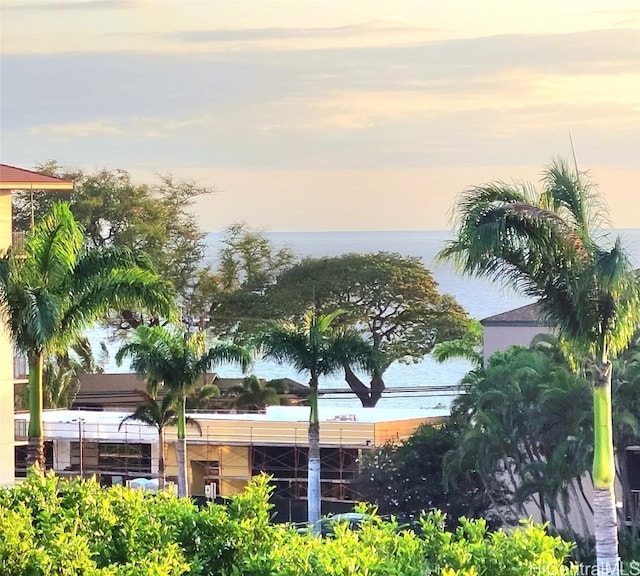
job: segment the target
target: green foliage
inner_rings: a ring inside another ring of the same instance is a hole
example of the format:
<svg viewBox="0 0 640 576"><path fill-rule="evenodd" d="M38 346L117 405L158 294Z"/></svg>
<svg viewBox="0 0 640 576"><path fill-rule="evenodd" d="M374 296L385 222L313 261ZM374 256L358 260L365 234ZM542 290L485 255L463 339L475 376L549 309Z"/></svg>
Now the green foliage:
<svg viewBox="0 0 640 576"><path fill-rule="evenodd" d="M345 254L336 257L308 258L284 271L267 293L267 310L284 318L301 318L310 306L315 306L320 313L342 308L346 313L339 319L340 324L356 329L370 342L376 353L376 363L369 382L365 383L345 365L345 380L365 406L375 406L384 391L384 373L393 362L418 362L431 351L436 342L461 337L467 328L468 316L452 297L440 294L431 274L419 259L387 252L372 254Z"/></svg>
<svg viewBox="0 0 640 576"><path fill-rule="evenodd" d="M465 393L453 402L452 414L463 426L456 440L456 446L445 458L445 471L452 482L467 481L469 469L478 471L490 498L500 502L504 521L525 515L524 504L530 501L538 508L542 518L549 521L558 529L572 526L567 519L572 504L579 510L588 505L583 499L579 479L588 468L592 450L590 440L592 433L591 392L587 381L573 374L565 363L559 362L550 351L514 347L492 356L487 367L473 371L464 379Z"/></svg>
<svg viewBox="0 0 640 576"><path fill-rule="evenodd" d="M549 537L542 526L537 526L528 521L508 534L502 531L488 533L485 520L472 520L461 518L459 527L453 532L447 532L443 530L445 519L443 513L435 511L428 514L422 518L422 532L425 543L425 552L428 559L428 567L427 574L441 574L445 576L473 576L482 574L506 576L538 574L576 574L578 569L565 566L565 560L572 547L570 543L564 542L558 537Z"/></svg>
<svg viewBox="0 0 640 576"><path fill-rule="evenodd" d="M211 193L211 189L197 185L192 181L175 179L171 175L161 176L158 184L150 185L135 183L127 171L102 169L91 174L62 167L53 160L37 168L45 173L74 180L74 191L61 193L40 191L33 195L35 218L36 223L49 211L55 201L68 200L75 218L84 227L86 243L95 248L125 247L146 252L158 272L173 285L176 292L184 299L194 296L194 279L197 275L204 252L204 233L198 228L192 207L198 197ZM18 192L13 195L15 225L17 230L29 230L31 218L31 198L29 192ZM144 319L135 311L126 311L121 322L135 326Z"/></svg>
<svg viewBox="0 0 640 576"><path fill-rule="evenodd" d="M379 513L395 515L407 520L415 519L423 511L441 509L454 525L459 516L477 517L486 512L489 502L484 495L484 489L478 477L469 471L464 480L454 485L448 485L444 478L444 456L455 448L461 427L451 420L441 425L423 425L406 441L400 444L389 444L364 453L356 486L360 497L377 505Z"/></svg>
<svg viewBox="0 0 640 576"><path fill-rule="evenodd" d="M264 296L268 288L276 282L277 277L295 262L295 257L291 249L287 247L277 248L262 232L251 229L243 223L237 223L230 226L225 230L219 257L219 263L216 273L216 285L209 284L209 306L211 326L214 332L220 336L231 337L238 342L247 342L265 327L265 323L279 317L266 300Z"/></svg>
<svg viewBox="0 0 640 576"><path fill-rule="evenodd" d="M286 525L270 524L269 479L265 476L256 477L244 492L233 497L228 507L211 504L200 510L189 499L179 499L168 493L152 493L119 487L103 489L94 481L63 481L54 477L31 474L19 487L0 489L0 562L3 576L179 576L185 574L192 576L400 576L497 574L504 575L528 574L536 562L543 563L551 573L558 573L571 545L547 536L541 527L527 524L511 534L487 532L483 521L462 521L462 527L452 534L443 531L444 514L432 513L422 519L422 536L400 528L396 521L384 522L373 511L357 532L339 524L331 537L324 538L298 533Z"/></svg>
<svg viewBox="0 0 640 576"><path fill-rule="evenodd" d="M249 410L263 410L267 405L280 405L280 398L278 388L283 388L276 383L263 382L254 375L243 378L242 386L236 386L231 388L227 391L227 395L231 396L231 406L238 409Z"/></svg>
<svg viewBox="0 0 640 576"><path fill-rule="evenodd" d="M432 353L435 360L441 363L453 358L462 358L467 360L477 367L481 366L483 361L482 347L483 341L483 329L481 323L476 320L472 320L469 324L468 328L461 338L443 341L436 344Z"/></svg>
<svg viewBox="0 0 640 576"><path fill-rule="evenodd" d="M603 203L585 173L571 167L563 159L556 159L544 170L541 192L523 184L510 185L500 182L473 187L462 194L455 209L457 218L455 236L439 254L439 258L453 260L464 273L484 277L515 288L535 299L542 314L556 329L560 338L568 342L573 353L588 355L593 394L593 453L592 478L596 493L594 511L596 544L600 569L617 574L616 527L607 518L615 514L614 486L616 473L613 438L611 384L611 360L627 347L640 322L640 283L619 237L612 242L602 233L606 220Z"/></svg>
<svg viewBox="0 0 640 576"><path fill-rule="evenodd" d="M175 303L171 289L153 269L147 257L139 251L115 247L103 250L87 249L84 243L83 229L74 218L67 203L57 203L38 224L27 240L23 254L16 255L10 251L0 256L0 317L7 321L16 347L28 356L29 364L29 460L42 466L44 462L42 451L42 409L43 399L42 378L43 360L48 354L66 352L70 344L76 342L82 332L121 306L136 306L151 310L158 315L168 317L175 312Z"/></svg>

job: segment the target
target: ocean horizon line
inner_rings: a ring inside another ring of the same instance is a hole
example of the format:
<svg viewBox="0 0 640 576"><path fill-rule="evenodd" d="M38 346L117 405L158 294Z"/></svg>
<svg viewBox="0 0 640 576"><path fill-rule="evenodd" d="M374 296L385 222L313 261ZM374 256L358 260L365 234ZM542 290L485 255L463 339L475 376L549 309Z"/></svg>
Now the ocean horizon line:
<svg viewBox="0 0 640 576"><path fill-rule="evenodd" d="M354 230L353 229L331 230L273 230L263 227L250 227L250 229L269 235L270 234L333 234L356 233L372 233L376 234L387 233L429 233L433 232L438 233L443 232L454 233L454 229L439 228L423 229L386 229L382 230L378 229ZM613 232L640 231L640 226L636 227L631 227L617 228L613 227L600 229L599 231L604 232L615 231ZM212 230L205 232L206 235L213 234L223 234L226 229L220 230Z"/></svg>

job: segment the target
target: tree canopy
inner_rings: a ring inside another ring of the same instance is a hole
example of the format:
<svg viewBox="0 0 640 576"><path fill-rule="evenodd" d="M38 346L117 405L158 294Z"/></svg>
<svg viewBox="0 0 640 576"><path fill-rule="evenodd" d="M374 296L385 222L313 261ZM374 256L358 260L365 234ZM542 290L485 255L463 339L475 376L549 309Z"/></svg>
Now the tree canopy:
<svg viewBox="0 0 640 576"><path fill-rule="evenodd" d="M433 349L436 342L462 337L470 321L462 307L450 296L440 294L432 275L418 258L408 257L396 253L380 252L371 254L350 253L335 257L308 258L284 271L267 292L267 300L270 312L285 318L299 318L310 305L322 312L339 308L345 311L338 322L356 328L369 340L376 353L376 366L369 386L365 385L348 366L344 366L346 380L365 406L375 406L384 389L383 374L393 362L418 362Z"/></svg>
<svg viewBox="0 0 640 576"><path fill-rule="evenodd" d="M194 181L176 179L170 175L161 176L158 183L151 185L136 183L127 171L103 169L93 173L61 167L55 160L37 167L41 172L74 180L74 190L70 193L42 191L32 195L26 191L18 191L13 196L15 230L30 230L33 208L36 223L42 218L56 201L67 200L75 219L83 227L87 244L95 248L124 247L145 252L160 275L172 284L177 295L183 299L191 295L199 271L202 267L205 234L198 227L192 207L197 197L212 193L213 189L197 185ZM122 327L136 326L145 321L138 311L122 310Z"/></svg>
<svg viewBox="0 0 640 576"><path fill-rule="evenodd" d="M446 482L444 472L444 459L446 454L455 449L460 427L455 419L440 425L423 424L407 441L400 444L389 443L373 450L363 452L361 468L355 485L360 497L369 502L375 503L380 514L389 514L408 520L416 519L423 511L438 509L446 513L448 522L453 526L461 516L476 517L487 516L489 501L478 475L470 469L464 480L454 485Z"/></svg>

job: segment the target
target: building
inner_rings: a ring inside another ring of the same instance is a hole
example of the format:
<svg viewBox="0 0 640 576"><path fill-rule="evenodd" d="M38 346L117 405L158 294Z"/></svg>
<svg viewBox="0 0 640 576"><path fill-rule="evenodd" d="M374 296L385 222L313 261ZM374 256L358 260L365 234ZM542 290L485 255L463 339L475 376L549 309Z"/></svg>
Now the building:
<svg viewBox="0 0 640 576"><path fill-rule="evenodd" d="M274 500L280 511L280 516L302 521L306 510L309 407L297 406L270 406L265 411L253 413L190 413L197 425L187 427L187 469L190 495L203 498L208 493L226 497L241 491L252 476L265 472L271 475L274 487ZM119 484L139 478L157 478L160 449L157 431L152 427L133 421L122 422L131 412L73 410L46 410L44 414L44 431L48 465L59 475L96 475L104 485ZM321 479L324 511L350 508L358 498L351 487L362 451L387 443L405 440L423 423L440 423L448 414L447 410L408 410L323 407L321 411ZM176 430L173 426L165 432L166 476L169 481L175 481L178 475L175 448ZM16 439L19 443L26 440L28 414L15 414ZM18 449L17 472L26 473L26 464Z"/></svg>
<svg viewBox="0 0 640 576"><path fill-rule="evenodd" d="M70 190L74 187L72 182L3 164L0 164L0 253L4 253L13 244L13 234L11 192L15 190ZM10 420L13 414L14 398L14 351L11 338L4 321L0 327L0 422ZM0 427L0 485L12 484L14 480L14 439L11 427Z"/></svg>
<svg viewBox="0 0 640 576"><path fill-rule="evenodd" d="M485 318L480 321L483 327L483 353L485 361L494 353L498 351L503 351L514 345L529 347L534 337L542 333L548 334L553 332L553 328L542 317L538 307L535 303Z"/></svg>
<svg viewBox="0 0 640 576"><path fill-rule="evenodd" d="M144 377L134 373L95 373L79 375L79 388L72 405L72 409L89 410L132 410L144 400L140 392L146 390L146 382ZM287 393L280 396L289 404L297 404L308 396L309 387L287 378L282 380ZM222 378L216 373L208 373L205 377L206 384L214 384L223 392L242 385L243 378ZM231 408L232 398L223 398L214 399L214 409L225 408Z"/></svg>
<svg viewBox="0 0 640 576"><path fill-rule="evenodd" d="M541 334L553 334L554 330L543 317L538 306L534 303L483 319L481 323L483 327L483 354L485 362L493 353L505 350L511 346L520 346L529 347L535 337ZM618 477L614 491L620 500L620 508L627 525L640 526L640 446L632 446L617 455L619 466L624 472L627 491L623 491L623 486ZM571 498L573 512L569 516L570 523L584 535L593 532L593 518L591 513L578 514L577 509L583 505L579 498ZM585 474L580 489L585 491L589 501L593 500L593 486L589 475ZM539 511L532 505L527 507L527 513L537 521L541 521ZM584 529L582 520L586 517L587 529Z"/></svg>

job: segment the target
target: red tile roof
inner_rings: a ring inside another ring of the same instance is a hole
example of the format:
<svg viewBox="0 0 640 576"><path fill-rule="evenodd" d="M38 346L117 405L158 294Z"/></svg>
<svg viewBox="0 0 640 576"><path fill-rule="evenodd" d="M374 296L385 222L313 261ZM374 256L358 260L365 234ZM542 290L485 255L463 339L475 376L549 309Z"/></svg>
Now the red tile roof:
<svg viewBox="0 0 640 576"><path fill-rule="evenodd" d="M37 172L16 167L5 164L0 164L0 189L7 190L30 189L42 190L46 189L51 190L69 190L73 189L73 182L62 178L42 174Z"/></svg>

